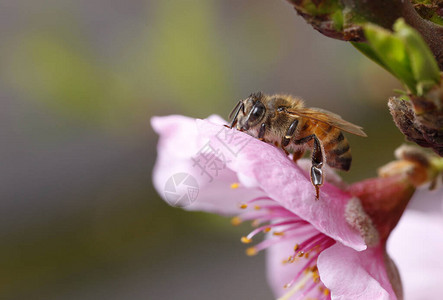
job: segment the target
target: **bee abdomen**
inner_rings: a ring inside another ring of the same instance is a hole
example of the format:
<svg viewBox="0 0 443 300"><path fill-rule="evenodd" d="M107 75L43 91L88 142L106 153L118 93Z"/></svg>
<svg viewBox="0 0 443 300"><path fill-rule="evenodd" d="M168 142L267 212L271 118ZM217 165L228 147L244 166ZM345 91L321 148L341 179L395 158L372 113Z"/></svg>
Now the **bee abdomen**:
<svg viewBox="0 0 443 300"><path fill-rule="evenodd" d="M347 171L349 170L352 161L352 157L349 144L347 140L341 131L337 130L336 134L332 134L327 138L323 142L323 146L325 151L326 159L327 164L332 167L335 168Z"/></svg>

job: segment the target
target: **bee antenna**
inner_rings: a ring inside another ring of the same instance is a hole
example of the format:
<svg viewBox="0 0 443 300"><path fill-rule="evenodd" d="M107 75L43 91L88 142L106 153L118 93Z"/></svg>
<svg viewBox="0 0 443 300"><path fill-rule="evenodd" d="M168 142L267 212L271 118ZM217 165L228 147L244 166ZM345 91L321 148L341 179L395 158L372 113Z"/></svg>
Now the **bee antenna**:
<svg viewBox="0 0 443 300"><path fill-rule="evenodd" d="M240 100L236 105L229 115L229 120L233 116L230 126L230 128L233 128L237 121L237 117L239 113L239 111L244 109L244 105L242 100Z"/></svg>
<svg viewBox="0 0 443 300"><path fill-rule="evenodd" d="M233 114L234 114L234 113L238 108L239 106L242 102L242 100L239 100L235 106L231 111L228 117L228 119L231 119Z"/></svg>

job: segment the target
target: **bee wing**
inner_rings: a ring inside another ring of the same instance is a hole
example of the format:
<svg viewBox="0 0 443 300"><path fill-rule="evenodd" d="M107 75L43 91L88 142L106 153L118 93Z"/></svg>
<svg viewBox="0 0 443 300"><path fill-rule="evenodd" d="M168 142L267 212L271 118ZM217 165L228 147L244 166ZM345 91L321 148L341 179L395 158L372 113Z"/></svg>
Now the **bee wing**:
<svg viewBox="0 0 443 300"><path fill-rule="evenodd" d="M362 127L359 126L344 120L340 116L336 114L323 109L317 108L308 108L290 109L285 110L290 114L297 115L301 117L309 118L317 121L325 123L344 131L353 134L364 137L367 137L366 133L364 132Z"/></svg>

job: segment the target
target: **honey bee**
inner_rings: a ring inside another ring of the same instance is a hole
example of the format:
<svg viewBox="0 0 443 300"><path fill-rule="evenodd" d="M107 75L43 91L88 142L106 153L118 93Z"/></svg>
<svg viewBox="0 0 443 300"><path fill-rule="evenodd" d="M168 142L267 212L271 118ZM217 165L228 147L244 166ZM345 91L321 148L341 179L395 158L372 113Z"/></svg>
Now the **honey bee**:
<svg viewBox="0 0 443 300"><path fill-rule="evenodd" d="M310 172L310 178L316 192L316 199L319 199L319 189L324 181L322 168L325 163L334 168L346 171L350 169L352 158L349 144L342 131L365 137L367 136L360 127L344 120L338 115L322 109L305 107L303 100L289 95L266 95L260 92L252 94L248 98L239 101L229 115L231 120L230 128L236 127L239 131L244 131L261 140L275 145L282 148L287 154L292 153L294 162L303 156L308 147L311 151L312 164Z"/></svg>

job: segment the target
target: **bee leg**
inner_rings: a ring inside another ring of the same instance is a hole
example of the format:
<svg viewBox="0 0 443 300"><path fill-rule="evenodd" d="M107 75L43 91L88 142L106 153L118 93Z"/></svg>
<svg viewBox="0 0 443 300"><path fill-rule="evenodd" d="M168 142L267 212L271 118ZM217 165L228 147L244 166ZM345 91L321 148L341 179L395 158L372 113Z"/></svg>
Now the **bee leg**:
<svg viewBox="0 0 443 300"><path fill-rule="evenodd" d="M289 143L298 125L298 119L297 119L292 122L287 130L287 131L281 142L282 148L287 147Z"/></svg>
<svg viewBox="0 0 443 300"><path fill-rule="evenodd" d="M264 137L266 129L266 124L264 123L262 123L258 134L258 139L262 141L264 141Z"/></svg>
<svg viewBox="0 0 443 300"><path fill-rule="evenodd" d="M312 153L312 160L311 173L310 175L312 184L313 184L316 190L316 198L318 201L319 197L319 188L323 183L323 174L322 170L323 162L323 155L320 143L317 137L314 135L313 140L314 138L314 143Z"/></svg>
<svg viewBox="0 0 443 300"><path fill-rule="evenodd" d="M313 134L311 135L310 135L298 140L296 140L293 142L297 145L303 144L308 142L314 138L315 138L317 137Z"/></svg>
<svg viewBox="0 0 443 300"><path fill-rule="evenodd" d="M285 152L288 156L289 154L289 152L284 148L289 145L291 139L294 134L299 122L298 119L295 119L290 125L285 135L282 139L281 143L281 147Z"/></svg>
<svg viewBox="0 0 443 300"><path fill-rule="evenodd" d="M312 160L311 173L310 175L311 181L315 188L316 192L316 199L319 200L319 189L323 182L323 174L322 170L323 162L323 155L320 142L314 133L304 138L294 141L295 144L303 144L310 141L312 139L314 140L312 152Z"/></svg>
<svg viewBox="0 0 443 300"><path fill-rule="evenodd" d="M303 155L305 151L301 149L299 150L294 151L293 156L293 161L296 163Z"/></svg>

